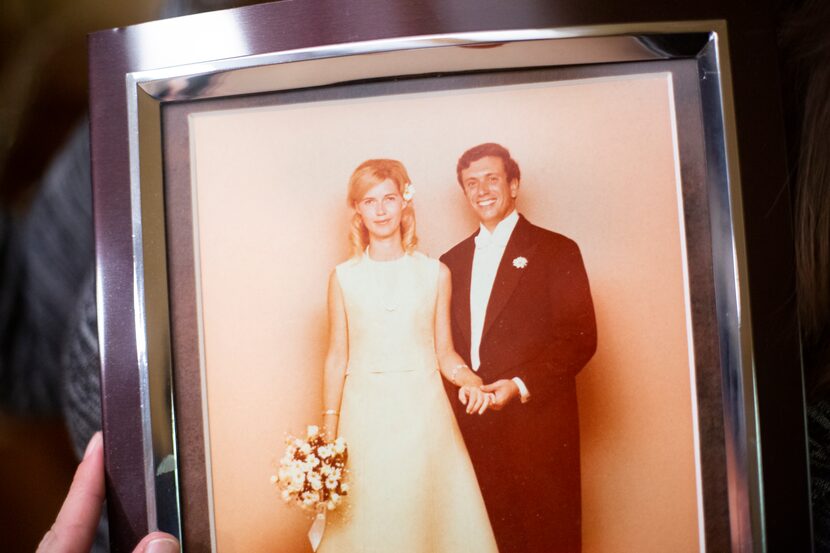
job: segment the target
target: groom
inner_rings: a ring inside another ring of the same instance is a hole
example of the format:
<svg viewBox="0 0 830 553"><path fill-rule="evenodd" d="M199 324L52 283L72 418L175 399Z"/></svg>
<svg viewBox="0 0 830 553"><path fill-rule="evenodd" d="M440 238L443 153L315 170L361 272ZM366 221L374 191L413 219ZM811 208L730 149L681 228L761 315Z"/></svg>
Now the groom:
<svg viewBox="0 0 830 553"><path fill-rule="evenodd" d="M515 210L520 184L520 169L504 146L487 142L465 152L458 161L456 176L470 206L480 221L480 230L440 257L452 272L452 329L455 349L487 383L484 390L496 394L495 412L469 416L453 401L457 418L473 463L501 553L572 553L581 551L581 519L579 437L575 377L596 350L596 325L588 280L578 246L567 237L533 225Z"/></svg>

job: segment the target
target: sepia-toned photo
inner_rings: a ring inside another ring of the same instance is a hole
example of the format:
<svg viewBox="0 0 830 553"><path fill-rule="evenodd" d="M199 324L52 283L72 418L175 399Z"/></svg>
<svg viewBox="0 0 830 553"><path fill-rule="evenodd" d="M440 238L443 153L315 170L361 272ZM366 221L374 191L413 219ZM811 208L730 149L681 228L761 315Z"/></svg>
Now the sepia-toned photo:
<svg viewBox="0 0 830 553"><path fill-rule="evenodd" d="M699 551L702 546L702 502L684 210L672 73L650 73L340 97L192 113L188 120L191 189L206 457L212 544L216 551L475 551L528 552ZM334 449L314 450L328 480L291 485L301 468L311 470L312 456L295 454L310 433L324 442L340 438L347 454L343 470L327 462ZM285 456L308 463L292 469Z"/></svg>

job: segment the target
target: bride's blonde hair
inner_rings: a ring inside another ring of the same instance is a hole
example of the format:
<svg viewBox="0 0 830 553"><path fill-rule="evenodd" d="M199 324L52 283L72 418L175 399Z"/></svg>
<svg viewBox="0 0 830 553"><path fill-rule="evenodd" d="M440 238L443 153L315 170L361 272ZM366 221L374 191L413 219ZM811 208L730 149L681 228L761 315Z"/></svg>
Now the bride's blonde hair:
<svg viewBox="0 0 830 553"><path fill-rule="evenodd" d="M348 185L348 202L350 207L356 207L356 203L360 201L369 189L386 180L392 181L397 187L399 193L403 196L407 186L411 182L406 170L400 161L388 159L370 159L360 164L351 175ZM406 202L401 214L401 240L403 248L407 253L411 253L416 249L417 241L414 208L411 199ZM353 256L362 255L369 243L368 231L356 209L350 227L350 236L351 252Z"/></svg>

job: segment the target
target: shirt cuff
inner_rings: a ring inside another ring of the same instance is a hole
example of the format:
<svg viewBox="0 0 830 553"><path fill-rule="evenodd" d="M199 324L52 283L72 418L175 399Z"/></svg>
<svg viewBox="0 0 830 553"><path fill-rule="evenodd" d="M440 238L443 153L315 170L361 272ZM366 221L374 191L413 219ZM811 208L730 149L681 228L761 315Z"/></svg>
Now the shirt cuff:
<svg viewBox="0 0 830 553"><path fill-rule="evenodd" d="M512 380L518 388L520 393L521 403L527 403L530 399L530 393L525 384L519 377L513 377Z"/></svg>

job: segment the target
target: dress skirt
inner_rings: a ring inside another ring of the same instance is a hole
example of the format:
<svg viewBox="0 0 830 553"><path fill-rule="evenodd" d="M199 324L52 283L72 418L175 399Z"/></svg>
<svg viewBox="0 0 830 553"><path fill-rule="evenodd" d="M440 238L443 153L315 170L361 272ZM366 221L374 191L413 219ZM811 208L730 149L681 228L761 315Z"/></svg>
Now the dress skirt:
<svg viewBox="0 0 830 553"><path fill-rule="evenodd" d="M421 256L406 256L408 263L379 269L385 271L403 271L404 277L393 281L407 285L409 301L401 300L386 320L383 307L373 316L372 298L382 280L367 277L365 270L373 271L377 263L367 259L362 265L338 267L338 276L344 294L350 335L350 365L343 388L338 434L347 441L349 454L347 466L350 489L342 504L330 513L319 553L490 553L498 551L476 477L437 368L433 342L434 300L437 284L437 261ZM358 286L368 281L368 287Z"/></svg>

